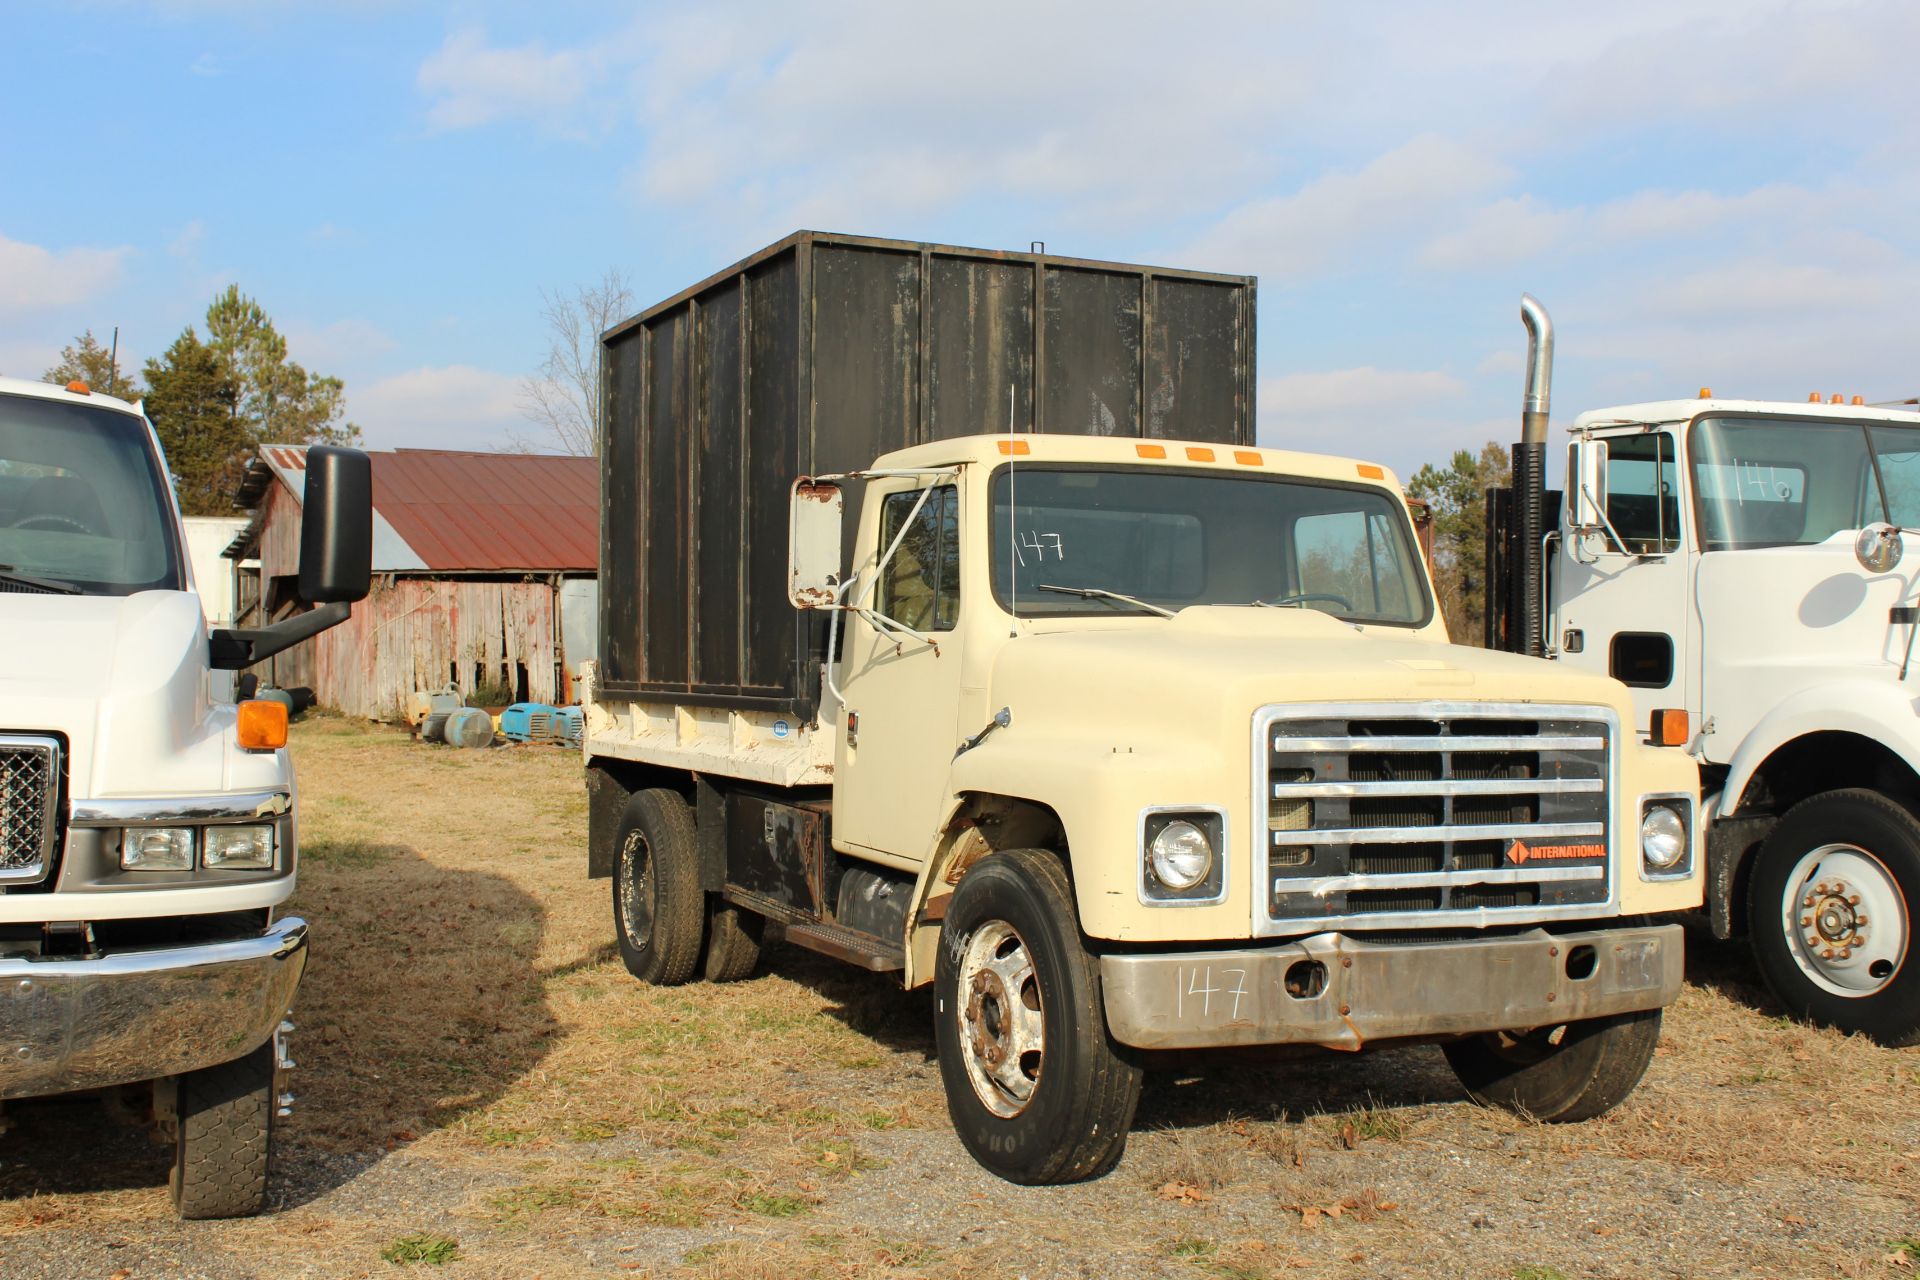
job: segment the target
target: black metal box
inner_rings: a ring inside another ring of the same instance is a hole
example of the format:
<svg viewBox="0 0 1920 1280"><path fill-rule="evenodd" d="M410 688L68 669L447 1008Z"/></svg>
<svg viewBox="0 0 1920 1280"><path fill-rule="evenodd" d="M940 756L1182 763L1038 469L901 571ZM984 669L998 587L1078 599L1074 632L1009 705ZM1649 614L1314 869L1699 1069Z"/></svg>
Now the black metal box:
<svg viewBox="0 0 1920 1280"><path fill-rule="evenodd" d="M648 309L603 334L600 690L607 697L766 709L812 718L824 626L789 606L785 589L789 485L798 476L860 469L893 449L940 438L1011 430L1253 443L1256 285L1252 278L802 231Z"/></svg>

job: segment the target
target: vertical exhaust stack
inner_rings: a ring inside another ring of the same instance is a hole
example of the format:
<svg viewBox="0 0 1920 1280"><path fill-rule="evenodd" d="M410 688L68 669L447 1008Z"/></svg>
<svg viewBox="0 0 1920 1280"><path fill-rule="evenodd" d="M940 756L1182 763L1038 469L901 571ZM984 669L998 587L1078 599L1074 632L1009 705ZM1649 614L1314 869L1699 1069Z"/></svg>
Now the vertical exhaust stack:
<svg viewBox="0 0 1920 1280"><path fill-rule="evenodd" d="M1515 545L1510 561L1516 568L1510 585L1511 599L1509 616L1515 620L1517 634L1509 639L1516 651L1533 656L1543 656L1543 603L1544 459L1549 412L1554 340L1552 322L1545 308L1528 293L1521 298L1521 317L1530 337L1520 440L1514 447L1512 458Z"/></svg>

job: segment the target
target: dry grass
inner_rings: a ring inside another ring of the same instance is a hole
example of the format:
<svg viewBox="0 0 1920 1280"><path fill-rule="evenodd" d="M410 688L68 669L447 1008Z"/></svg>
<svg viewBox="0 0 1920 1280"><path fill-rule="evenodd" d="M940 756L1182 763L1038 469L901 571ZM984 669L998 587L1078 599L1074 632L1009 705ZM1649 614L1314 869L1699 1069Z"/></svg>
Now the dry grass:
<svg viewBox="0 0 1920 1280"><path fill-rule="evenodd" d="M281 1272L295 1241L296 1274L387 1274L400 1241L458 1240L458 1260L410 1265L452 1275L973 1276L1080 1274L1192 1277L1514 1275L1907 1275L1887 1259L1920 1221L1920 1057L1784 1023L1773 1017L1735 949L1701 944L1649 1080L1626 1108L1587 1126L1543 1127L1470 1107L1432 1050L1273 1063L1247 1055L1200 1063L1205 1071L1155 1078L1121 1169L1086 1187L1019 1190L982 1174L948 1132L925 996L787 948L748 983L663 990L635 985L613 955L605 884L584 879L584 803L577 757L551 749L432 749L386 729L321 717L296 727L306 858L295 908L314 923L314 954L297 1010L300 1108L284 1136L282 1174L292 1202L260 1221L179 1228L169 1222L163 1156L68 1107L0 1140L0 1259L11 1244L69 1260L129 1239L168 1242L148 1271ZM13 1156L75 1142L111 1152L58 1173Z"/></svg>

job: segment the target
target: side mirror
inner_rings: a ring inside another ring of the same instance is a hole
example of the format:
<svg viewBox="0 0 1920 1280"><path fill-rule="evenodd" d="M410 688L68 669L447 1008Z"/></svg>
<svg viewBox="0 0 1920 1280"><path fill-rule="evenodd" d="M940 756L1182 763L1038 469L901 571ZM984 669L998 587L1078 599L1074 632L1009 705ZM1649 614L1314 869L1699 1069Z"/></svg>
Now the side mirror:
<svg viewBox="0 0 1920 1280"><path fill-rule="evenodd" d="M844 497L838 484L803 477L795 481L790 494L789 600L797 609L816 609L837 603L842 582L841 556Z"/></svg>
<svg viewBox="0 0 1920 1280"><path fill-rule="evenodd" d="M1855 556L1862 569L1875 574L1889 574L1901 561L1904 547L1900 529L1886 522L1873 522L1864 527L1857 536L1854 545Z"/></svg>
<svg viewBox="0 0 1920 1280"><path fill-rule="evenodd" d="M1572 445L1569 470L1570 476L1569 506L1573 530L1583 531L1605 528L1606 522L1608 444L1598 440L1578 440Z"/></svg>
<svg viewBox="0 0 1920 1280"><path fill-rule="evenodd" d="M314 446L307 450L298 590L302 598L314 604L359 601L369 594L372 518L370 459L361 450L330 446Z"/></svg>

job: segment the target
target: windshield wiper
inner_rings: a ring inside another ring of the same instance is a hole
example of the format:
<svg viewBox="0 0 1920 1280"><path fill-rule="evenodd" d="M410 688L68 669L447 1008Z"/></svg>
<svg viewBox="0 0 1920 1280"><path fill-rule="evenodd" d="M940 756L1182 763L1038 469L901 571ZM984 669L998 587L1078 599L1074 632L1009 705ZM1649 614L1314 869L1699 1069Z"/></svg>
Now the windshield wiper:
<svg viewBox="0 0 1920 1280"><path fill-rule="evenodd" d="M81 588L75 584L65 581L38 577L18 572L13 565L0 564L0 582L10 582L43 591L59 594L80 594Z"/></svg>
<svg viewBox="0 0 1920 1280"><path fill-rule="evenodd" d="M1086 599L1102 599L1124 603L1169 618L1176 616L1174 612L1132 596L1099 588L1085 588L1040 584L1038 590L1077 596Z"/></svg>

